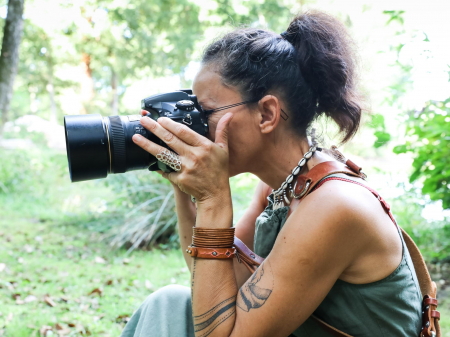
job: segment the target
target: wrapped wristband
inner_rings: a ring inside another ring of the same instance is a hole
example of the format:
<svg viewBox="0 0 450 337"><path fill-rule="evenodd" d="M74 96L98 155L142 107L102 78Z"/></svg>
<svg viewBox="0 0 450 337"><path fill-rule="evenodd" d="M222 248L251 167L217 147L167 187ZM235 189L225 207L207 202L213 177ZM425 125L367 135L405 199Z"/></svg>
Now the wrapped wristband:
<svg viewBox="0 0 450 337"><path fill-rule="evenodd" d="M220 229L211 228L193 227L193 232L192 243L186 250L187 253L193 257L202 258L219 259L234 258L236 255L236 251L234 245L234 238L235 228L218 228Z"/></svg>
<svg viewBox="0 0 450 337"><path fill-rule="evenodd" d="M216 259L221 259L234 258L236 255L236 251L234 247L228 248L204 248L198 247L188 246L186 252L193 257L201 258Z"/></svg>

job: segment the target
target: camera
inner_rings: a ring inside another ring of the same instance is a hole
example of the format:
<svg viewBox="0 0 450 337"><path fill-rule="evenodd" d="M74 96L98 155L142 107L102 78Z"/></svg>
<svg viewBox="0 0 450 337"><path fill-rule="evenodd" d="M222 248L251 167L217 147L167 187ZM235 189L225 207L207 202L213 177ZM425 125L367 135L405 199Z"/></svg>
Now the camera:
<svg viewBox="0 0 450 337"><path fill-rule="evenodd" d="M166 144L140 124L140 115L116 116L103 117L99 114L73 115L64 117L64 123L67 155L71 182L84 181L94 179L105 178L108 173L123 173L129 171L147 168L151 171L159 170L170 172L171 168L160 162L155 157L138 146L132 140L133 134L140 134L155 143L167 148ZM204 137L208 132L208 125L206 115L198 104L196 96L188 89L148 96L141 101L141 108L147 112L147 116L155 120L161 117L167 117L188 127Z"/></svg>

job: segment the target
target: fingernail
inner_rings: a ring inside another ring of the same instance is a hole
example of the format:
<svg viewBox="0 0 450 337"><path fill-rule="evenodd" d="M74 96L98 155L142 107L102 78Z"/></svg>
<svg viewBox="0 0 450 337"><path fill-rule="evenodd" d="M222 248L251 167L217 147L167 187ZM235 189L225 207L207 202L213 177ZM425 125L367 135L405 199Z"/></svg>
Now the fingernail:
<svg viewBox="0 0 450 337"><path fill-rule="evenodd" d="M137 142L141 141L143 137L141 135L137 134L135 134L135 136L134 134L132 138L133 140L133 141Z"/></svg>

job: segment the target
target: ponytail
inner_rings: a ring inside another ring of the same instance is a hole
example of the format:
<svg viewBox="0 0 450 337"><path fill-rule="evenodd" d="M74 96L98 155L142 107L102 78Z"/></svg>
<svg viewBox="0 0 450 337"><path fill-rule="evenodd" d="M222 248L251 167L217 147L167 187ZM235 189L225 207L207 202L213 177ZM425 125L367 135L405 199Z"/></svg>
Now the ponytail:
<svg viewBox="0 0 450 337"><path fill-rule="evenodd" d="M344 134L343 142L347 141L357 132L361 117L361 109L354 86L355 78L355 61L353 57L352 42L343 23L331 16L322 12L312 11L300 15L293 19L284 36L297 50L300 69L306 81L311 87L317 98L317 115L324 113L335 121Z"/></svg>
<svg viewBox="0 0 450 337"><path fill-rule="evenodd" d="M310 11L295 17L291 22L286 32L281 35L266 30L250 28L235 30L209 45L205 50L202 61L204 64L214 63L224 83L237 87L244 100L259 100L265 95L274 91L280 94L286 105L288 115L292 116L291 125L300 135L305 136L306 130L317 116L324 114L335 121L343 134L343 142L347 141L357 132L361 117L361 109L355 87L355 64L352 51L352 44L345 27L340 21L322 12Z"/></svg>

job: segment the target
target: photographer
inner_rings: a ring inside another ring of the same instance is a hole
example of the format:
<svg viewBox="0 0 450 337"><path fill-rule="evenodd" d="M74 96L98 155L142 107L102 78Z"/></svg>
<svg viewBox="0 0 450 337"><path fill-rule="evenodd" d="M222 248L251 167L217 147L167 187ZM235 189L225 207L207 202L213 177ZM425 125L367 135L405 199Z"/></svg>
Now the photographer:
<svg viewBox="0 0 450 337"><path fill-rule="evenodd" d="M355 134L360 123L361 111L355 86L355 66L349 36L341 22L321 12L309 12L295 17L282 35L259 29L237 29L209 45L203 54L202 67L194 81L193 90L205 112L209 113L210 133L207 138L168 118L142 118L141 124L165 142L174 152L169 151L139 135L132 137L135 143L173 168L174 172L162 174L174 185L181 245L192 276L191 288L173 285L162 288L149 296L125 327L122 336L194 336L199 337L234 336L334 336L320 320L352 336L418 336L422 325L421 290L406 243L384 200L368 187L358 166L349 161L346 166L338 161L342 156L338 151L319 148L313 135L308 141L307 129L315 119L324 114L336 122L346 142ZM260 178L252 204L233 230L229 177L248 171ZM229 256L230 240L234 234L265 260L252 275L238 259ZM190 247L193 233L197 244Z"/></svg>

